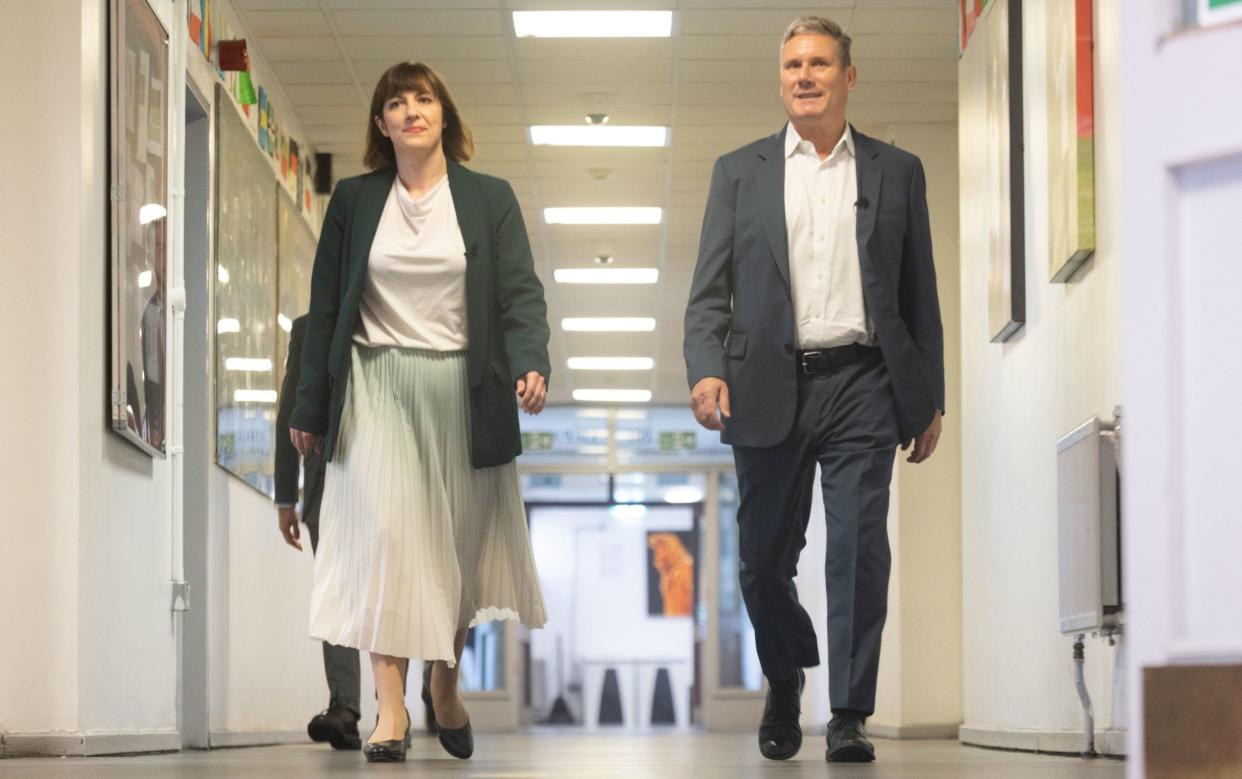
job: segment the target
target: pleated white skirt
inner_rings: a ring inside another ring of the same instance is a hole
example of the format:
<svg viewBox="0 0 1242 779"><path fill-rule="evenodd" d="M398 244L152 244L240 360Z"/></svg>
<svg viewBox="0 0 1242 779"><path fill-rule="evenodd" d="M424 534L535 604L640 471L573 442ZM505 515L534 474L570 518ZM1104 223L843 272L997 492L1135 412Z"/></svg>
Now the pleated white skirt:
<svg viewBox="0 0 1242 779"><path fill-rule="evenodd" d="M327 465L310 612L311 637L379 654L454 662L454 634L461 629L494 619L517 619L534 629L546 624L546 612L530 546L527 523L515 464L476 470L469 463L469 418L466 353L354 345L349 382L334 457Z"/></svg>

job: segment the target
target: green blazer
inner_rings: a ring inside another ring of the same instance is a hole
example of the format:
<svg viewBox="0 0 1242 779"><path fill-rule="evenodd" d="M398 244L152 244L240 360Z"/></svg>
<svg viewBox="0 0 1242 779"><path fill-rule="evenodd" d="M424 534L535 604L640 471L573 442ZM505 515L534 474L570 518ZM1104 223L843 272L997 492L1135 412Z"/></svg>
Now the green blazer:
<svg viewBox="0 0 1242 779"><path fill-rule="evenodd" d="M512 186L502 179L480 174L449 160L448 180L467 257L466 277L471 461L475 469L507 464L521 452L514 382L531 370L550 377L548 350L549 330L543 287L534 271L530 243ZM396 172L392 167L339 181L329 201L314 262L310 307L295 406L289 424L292 428L325 436L324 457L330 461L337 437L351 362L351 343L360 317L360 301L372 243Z"/></svg>

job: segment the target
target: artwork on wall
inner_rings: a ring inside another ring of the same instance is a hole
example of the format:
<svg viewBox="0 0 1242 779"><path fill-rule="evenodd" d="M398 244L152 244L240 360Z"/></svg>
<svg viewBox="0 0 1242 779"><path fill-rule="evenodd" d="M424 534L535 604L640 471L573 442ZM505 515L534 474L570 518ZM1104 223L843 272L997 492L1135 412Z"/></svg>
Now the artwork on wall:
<svg viewBox="0 0 1242 779"><path fill-rule="evenodd" d="M296 203L278 186L277 242L278 290L277 321L279 330L277 334L275 387L282 386L288 353L288 338L292 328L292 320L308 312L310 299L310 281L317 241L306 221L300 216Z"/></svg>
<svg viewBox="0 0 1242 779"><path fill-rule="evenodd" d="M1094 107L1093 70L1093 0L1049 0L1047 7L1049 217L1050 225L1050 277L1053 282L1068 282L1095 251Z"/></svg>
<svg viewBox="0 0 1242 779"><path fill-rule="evenodd" d="M216 463L264 494L274 495L274 424L277 398L276 343L286 337L277 324L277 186L271 168L221 87L217 87L217 161L216 234L215 341Z"/></svg>
<svg viewBox="0 0 1242 779"><path fill-rule="evenodd" d="M652 616L677 617L692 617L696 598L695 558L692 550L696 549L696 531L652 531L647 533L648 614Z"/></svg>
<svg viewBox="0 0 1242 779"><path fill-rule="evenodd" d="M167 315L166 278L168 234L167 188L169 165L168 115L169 111L169 35L146 0L115 0L110 4L109 39L110 86L111 282L111 375L110 422L112 429L150 455L165 456L165 424Z"/></svg>
<svg viewBox="0 0 1242 779"><path fill-rule="evenodd" d="M991 342L1007 342L1025 323L1025 266L1022 81L1022 0L989 0L982 8L959 62L960 124L959 130L962 200L962 254L964 262L986 264L988 281L988 331Z"/></svg>

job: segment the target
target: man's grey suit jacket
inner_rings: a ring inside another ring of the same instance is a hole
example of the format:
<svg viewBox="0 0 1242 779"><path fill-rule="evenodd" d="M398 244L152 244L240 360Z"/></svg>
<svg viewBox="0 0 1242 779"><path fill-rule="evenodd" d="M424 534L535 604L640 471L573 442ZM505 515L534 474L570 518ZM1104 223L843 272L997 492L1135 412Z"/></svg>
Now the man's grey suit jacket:
<svg viewBox="0 0 1242 779"><path fill-rule="evenodd" d="M718 158L713 171L696 267L685 317L684 351L690 387L707 376L727 381L732 415L725 423L723 442L748 448L779 445L790 433L797 408L796 344L784 203L784 130ZM858 184L857 235L864 299L894 390L900 435L905 441L927 430L936 410L945 411L942 329L933 260L924 172L918 157L854 131Z"/></svg>

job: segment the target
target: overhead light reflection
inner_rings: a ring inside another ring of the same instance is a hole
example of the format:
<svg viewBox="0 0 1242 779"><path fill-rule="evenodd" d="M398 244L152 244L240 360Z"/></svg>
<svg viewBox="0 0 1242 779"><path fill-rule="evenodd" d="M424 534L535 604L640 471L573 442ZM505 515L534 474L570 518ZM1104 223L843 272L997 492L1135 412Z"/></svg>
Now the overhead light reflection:
<svg viewBox="0 0 1242 779"><path fill-rule="evenodd" d="M146 225L150 223L163 218L167 215L167 211L161 204L146 204L140 207L139 214L139 221L141 225Z"/></svg>
<svg viewBox="0 0 1242 779"><path fill-rule="evenodd" d="M239 389L234 391L234 401L239 403L248 402L252 402L270 404L276 404L278 395L277 390Z"/></svg>

